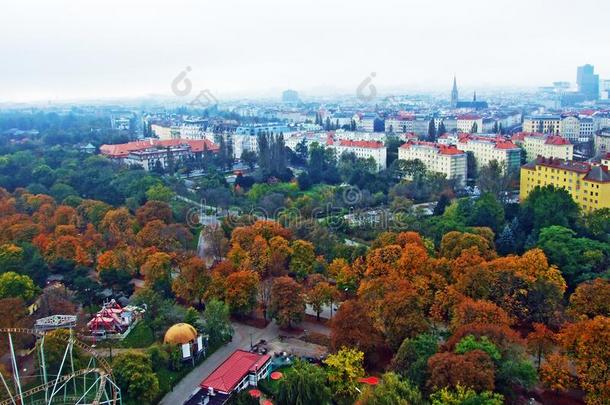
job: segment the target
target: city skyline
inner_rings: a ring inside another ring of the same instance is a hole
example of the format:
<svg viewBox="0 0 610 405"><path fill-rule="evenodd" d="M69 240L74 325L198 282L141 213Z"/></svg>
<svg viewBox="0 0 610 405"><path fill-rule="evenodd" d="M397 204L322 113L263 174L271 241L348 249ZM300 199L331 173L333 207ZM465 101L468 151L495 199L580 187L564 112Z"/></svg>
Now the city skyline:
<svg viewBox="0 0 610 405"><path fill-rule="evenodd" d="M238 1L203 4L192 1L181 1L170 4L150 3L89 2L85 5L69 0L49 4L27 1L6 3L0 21L0 49L5 57L0 70L0 101L66 100L171 95L171 81L188 67L194 90L210 89L219 99L242 97L280 97L282 90L292 88L306 95L354 94L360 83L373 73L378 92L410 91L449 92L455 74L461 89L510 88L532 88L548 85L557 80L576 82L576 67L589 63L595 66L600 79L610 78L610 57L602 52L607 34L603 10L610 11L610 4L594 0L583 1L576 9L570 1L506 2L490 10L483 1L429 3L421 1L402 2L382 0L373 7L339 1L330 3L297 1L289 5L273 0L254 3Z"/></svg>

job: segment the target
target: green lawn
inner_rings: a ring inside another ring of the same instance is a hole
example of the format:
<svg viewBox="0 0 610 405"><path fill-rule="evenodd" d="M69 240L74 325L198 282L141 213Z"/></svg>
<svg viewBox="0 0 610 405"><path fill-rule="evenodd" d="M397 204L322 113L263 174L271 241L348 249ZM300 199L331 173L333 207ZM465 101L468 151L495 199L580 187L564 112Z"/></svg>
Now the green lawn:
<svg viewBox="0 0 610 405"><path fill-rule="evenodd" d="M120 342L120 347L127 348L146 348L150 346L154 343L154 337L153 332L146 322L142 321L135 326L127 336L127 337Z"/></svg>

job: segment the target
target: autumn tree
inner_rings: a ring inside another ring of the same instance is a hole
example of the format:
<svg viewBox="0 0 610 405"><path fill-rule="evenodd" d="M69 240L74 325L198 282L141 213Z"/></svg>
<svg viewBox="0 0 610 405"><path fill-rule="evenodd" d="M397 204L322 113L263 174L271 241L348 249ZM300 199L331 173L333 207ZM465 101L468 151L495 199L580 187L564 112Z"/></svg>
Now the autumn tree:
<svg viewBox="0 0 610 405"><path fill-rule="evenodd" d="M558 339L562 347L573 361L576 369L579 385L586 393L587 404L603 404L610 396L610 366L610 345L610 318L601 316L571 324L562 329Z"/></svg>
<svg viewBox="0 0 610 405"><path fill-rule="evenodd" d="M359 379L365 376L363 367L364 353L352 348L343 348L335 354L330 355L323 361L327 368L328 380L335 400L342 401L346 403L353 403L353 401L358 395L358 391Z"/></svg>
<svg viewBox="0 0 610 405"><path fill-rule="evenodd" d="M468 298L466 298L454 308L451 324L454 330L460 326L472 323L493 324L505 325L510 326L512 322L507 313L501 308L491 302L483 300L475 300Z"/></svg>
<svg viewBox="0 0 610 405"><path fill-rule="evenodd" d="M134 230L135 220L126 208L118 208L107 212L104 216L100 224L100 228L107 242L111 246L115 246L122 243L128 243L134 239Z"/></svg>
<svg viewBox="0 0 610 405"><path fill-rule="evenodd" d="M142 266L141 271L144 276L146 284L149 287L167 294L171 287L171 278L172 258L169 254L162 252L158 252L151 255Z"/></svg>
<svg viewBox="0 0 610 405"><path fill-rule="evenodd" d="M458 258L462 251L472 247L476 248L481 256L488 259L494 258L495 254L492 242L491 242L482 236L471 233L452 231L444 235L441 242L440 251L441 256L451 259Z"/></svg>
<svg viewBox="0 0 610 405"><path fill-rule="evenodd" d="M542 357L552 352L556 342L556 337L554 332L549 329L546 325L539 323L534 323L532 332L527 335L527 345L529 350L537 358L537 368L540 372Z"/></svg>
<svg viewBox="0 0 610 405"><path fill-rule="evenodd" d="M316 313L316 318L319 322L320 318L320 314L322 310L325 305L331 305L336 299L338 294L336 288L331 285L326 281L322 281L317 283L306 292L306 302L313 308Z"/></svg>
<svg viewBox="0 0 610 405"><path fill-rule="evenodd" d="M366 306L357 300L349 300L342 303L331 322L331 344L336 351L342 347L353 347L365 353L367 357L374 353L383 344L383 339L377 330Z"/></svg>
<svg viewBox="0 0 610 405"><path fill-rule="evenodd" d="M166 224L169 224L172 220L173 216L171 208L166 202L152 200L148 200L143 206L139 207L136 211L136 218L141 227L147 223L153 220L160 220Z"/></svg>
<svg viewBox="0 0 610 405"><path fill-rule="evenodd" d="M231 312L238 315L245 315L251 312L254 307L255 307L259 282L259 277L257 273L249 270L242 270L232 273L226 277L226 286L225 299L230 308Z"/></svg>
<svg viewBox="0 0 610 405"><path fill-rule="evenodd" d="M588 282L581 283L570 297L570 303L568 311L571 315L578 317L584 317L593 318L600 315L606 317L610 317L610 281L605 279L598 278Z"/></svg>
<svg viewBox="0 0 610 405"><path fill-rule="evenodd" d="M471 388L477 391L488 390L493 391L494 387L495 370L493 361L488 354L480 350L474 350L463 354L457 354L449 352L439 353L432 356L428 361L428 366L430 377L427 384L431 388L456 387L459 385Z"/></svg>
<svg viewBox="0 0 610 405"><path fill-rule="evenodd" d="M302 288L299 284L290 277L286 276L282 276L274 280L271 291L270 314L276 321L280 327L291 327L293 323L297 323L302 321L305 311L305 300Z"/></svg>
<svg viewBox="0 0 610 405"><path fill-rule="evenodd" d="M172 280L172 290L177 297L189 303L194 301L198 301L200 306L210 281L210 276L203 260L195 256L188 259L181 264L179 275Z"/></svg>
<svg viewBox="0 0 610 405"><path fill-rule="evenodd" d="M315 261L315 254L313 244L303 240L296 240L291 245L292 253L289 268L291 272L295 274L298 279L304 279L307 275L312 273Z"/></svg>

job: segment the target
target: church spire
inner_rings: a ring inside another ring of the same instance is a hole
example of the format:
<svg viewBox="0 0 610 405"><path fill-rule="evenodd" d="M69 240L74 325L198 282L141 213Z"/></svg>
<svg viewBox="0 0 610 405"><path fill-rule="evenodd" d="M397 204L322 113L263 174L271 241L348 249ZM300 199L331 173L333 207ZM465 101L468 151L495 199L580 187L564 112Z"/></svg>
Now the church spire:
<svg viewBox="0 0 610 405"><path fill-rule="evenodd" d="M458 91L457 86L456 77L454 74L453 86L451 94L451 105L454 109L455 108L457 107L458 99Z"/></svg>

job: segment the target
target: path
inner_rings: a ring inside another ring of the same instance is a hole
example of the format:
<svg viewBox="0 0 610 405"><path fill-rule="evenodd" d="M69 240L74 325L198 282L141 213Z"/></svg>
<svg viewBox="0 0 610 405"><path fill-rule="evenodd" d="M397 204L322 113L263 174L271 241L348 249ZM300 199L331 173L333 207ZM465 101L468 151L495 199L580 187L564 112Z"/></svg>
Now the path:
<svg viewBox="0 0 610 405"><path fill-rule="evenodd" d="M182 405L198 388L199 383L231 355L237 349L250 350L250 334L252 334L252 341L255 345L260 339L270 340L278 336L278 326L273 322L268 325L265 329L260 329L237 323L232 324L235 331L232 341L220 348L206 359L188 374L167 394L163 398L160 402L161 405Z"/></svg>

